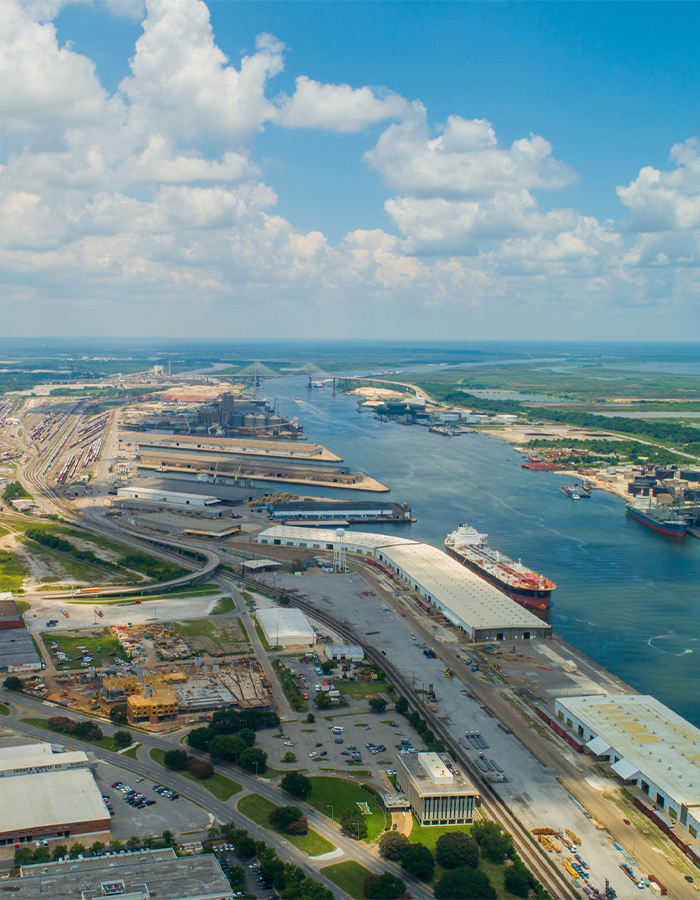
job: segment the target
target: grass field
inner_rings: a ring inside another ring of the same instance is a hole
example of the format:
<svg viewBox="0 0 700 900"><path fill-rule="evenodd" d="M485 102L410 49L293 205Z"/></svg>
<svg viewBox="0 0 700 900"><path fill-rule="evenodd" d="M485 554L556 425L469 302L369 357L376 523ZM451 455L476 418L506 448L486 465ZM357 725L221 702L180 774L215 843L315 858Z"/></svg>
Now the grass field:
<svg viewBox="0 0 700 900"><path fill-rule="evenodd" d="M115 752L119 749L111 736L104 736L102 739L93 741L81 738L76 735L73 734L65 736L72 739L86 744L86 745L98 747L104 750ZM40 728L52 734L63 734L49 728L48 720L40 718L24 718L19 721L25 724ZM69 709L66 713L69 719L70 718ZM94 723L99 727L99 723Z"/></svg>
<svg viewBox="0 0 700 900"><path fill-rule="evenodd" d="M232 597L228 596L223 596L218 599L217 602L210 615L221 615L235 611L235 603Z"/></svg>
<svg viewBox="0 0 700 900"><path fill-rule="evenodd" d="M357 900L361 900L364 896L362 887L364 878L371 873L363 866L355 861L346 861L322 868L319 871L341 889Z"/></svg>
<svg viewBox="0 0 700 900"><path fill-rule="evenodd" d="M31 604L26 601L16 599L15 602L19 612L23 615L31 608Z"/></svg>
<svg viewBox="0 0 700 900"><path fill-rule="evenodd" d="M10 714L10 709L5 705L1 703L0 704L0 716L9 716Z"/></svg>
<svg viewBox="0 0 700 900"><path fill-rule="evenodd" d="M175 622L174 626L179 635L194 649L201 650L211 653L242 653L248 650L247 636L240 627L240 619L232 618L212 623L211 619L201 619L184 622Z"/></svg>
<svg viewBox="0 0 700 900"><path fill-rule="evenodd" d="M68 665L72 668L78 666L83 660L83 654L77 648L82 645L89 650L93 657L92 666L110 665L116 657L127 658L118 640L112 636L107 628L97 627L82 629L75 632L45 631L41 635L45 645L57 667L67 664L59 662L57 655L57 649L66 653L71 661ZM51 647L51 643L58 643L59 647L55 649Z"/></svg>
<svg viewBox="0 0 700 900"><path fill-rule="evenodd" d="M218 799L224 802L228 800L233 795L243 790L243 787L238 783L217 772L210 778L202 780L196 778L186 771L176 773L204 787ZM164 766L164 761L165 751L156 748L152 748L149 752L150 757L159 765Z"/></svg>
<svg viewBox="0 0 700 900"><path fill-rule="evenodd" d="M255 794L249 794L238 801L237 810L254 822L277 834L283 834L288 841L311 857L318 856L331 852L335 849L335 845L328 841L311 828L305 836L288 835L272 826L267 819L269 811L276 806L261 795Z"/></svg>
<svg viewBox="0 0 700 900"><path fill-rule="evenodd" d="M272 649L268 642L260 625L256 622L254 623L256 632L265 651L270 653Z"/></svg>
<svg viewBox="0 0 700 900"><path fill-rule="evenodd" d="M434 853L437 841L441 835L447 832L451 832L458 831L466 833L470 833L471 829L470 825L459 826L455 825L445 826L420 826L414 819L413 826L409 838L412 843L422 843Z"/></svg>
<svg viewBox="0 0 700 900"><path fill-rule="evenodd" d="M386 692L386 684L377 681L373 682L357 682L338 680L337 686L341 693L356 699L369 699Z"/></svg>
<svg viewBox="0 0 700 900"><path fill-rule="evenodd" d="M26 575L26 563L20 556L4 551L0 551L0 591L6 591L17 592L21 587Z"/></svg>
<svg viewBox="0 0 700 900"><path fill-rule="evenodd" d="M367 817L368 836L367 841L376 840L385 829L386 821L386 814L384 808L378 800L371 794L358 785L348 780L330 776L314 776L310 778L312 788L309 798L309 804L326 816L332 816L337 822L344 810L355 808L357 802L368 802L372 815Z"/></svg>

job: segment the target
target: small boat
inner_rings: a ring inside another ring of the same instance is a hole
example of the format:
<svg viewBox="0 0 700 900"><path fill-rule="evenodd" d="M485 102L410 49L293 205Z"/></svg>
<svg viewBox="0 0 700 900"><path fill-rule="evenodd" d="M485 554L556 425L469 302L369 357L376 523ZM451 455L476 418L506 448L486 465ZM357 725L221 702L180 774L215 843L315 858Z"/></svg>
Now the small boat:
<svg viewBox="0 0 700 900"><path fill-rule="evenodd" d="M295 397L292 399L296 402L301 402L300 399L301 398Z"/></svg>

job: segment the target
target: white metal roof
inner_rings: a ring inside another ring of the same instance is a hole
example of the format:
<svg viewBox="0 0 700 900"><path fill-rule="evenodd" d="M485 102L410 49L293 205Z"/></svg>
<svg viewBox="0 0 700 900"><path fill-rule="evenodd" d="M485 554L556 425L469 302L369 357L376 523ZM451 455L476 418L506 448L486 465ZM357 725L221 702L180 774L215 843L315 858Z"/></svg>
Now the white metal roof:
<svg viewBox="0 0 700 900"><path fill-rule="evenodd" d="M310 545L314 543L336 543L340 540L336 533L335 529L315 529L310 532L308 528L300 527L275 525L257 535L258 542L263 538L269 542L275 539L285 540L304 541ZM416 542L396 536L352 531L347 530L341 542L347 547L355 546L364 548L368 550L374 550L378 548L398 544L416 544Z"/></svg>
<svg viewBox="0 0 700 900"><path fill-rule="evenodd" d="M85 769L54 771L20 777L0 779L0 809L2 813L2 831L23 830L72 822L88 822L108 819L109 815L91 772Z"/></svg>
<svg viewBox="0 0 700 900"><path fill-rule="evenodd" d="M441 551L429 545L412 542L382 548L382 555L404 571L430 595L443 604L464 623L474 629L521 628L541 629L548 626L543 621Z"/></svg>
<svg viewBox="0 0 700 900"><path fill-rule="evenodd" d="M266 635L268 642L278 644L293 643L306 643L313 644L315 640L315 634L306 617L300 610L293 608L265 608L257 610L257 618Z"/></svg>
<svg viewBox="0 0 700 900"><path fill-rule="evenodd" d="M647 777L670 797L687 806L700 806L700 730L652 696L631 694L627 695L598 695L558 698L557 703L575 716L612 748L631 766Z"/></svg>
<svg viewBox="0 0 700 900"><path fill-rule="evenodd" d="M638 778L640 773L637 767L623 758L614 763L611 768L625 780L634 779Z"/></svg>
<svg viewBox="0 0 700 900"><path fill-rule="evenodd" d="M608 753L611 748L607 741L600 737L595 737L585 745L596 755L603 755Z"/></svg>

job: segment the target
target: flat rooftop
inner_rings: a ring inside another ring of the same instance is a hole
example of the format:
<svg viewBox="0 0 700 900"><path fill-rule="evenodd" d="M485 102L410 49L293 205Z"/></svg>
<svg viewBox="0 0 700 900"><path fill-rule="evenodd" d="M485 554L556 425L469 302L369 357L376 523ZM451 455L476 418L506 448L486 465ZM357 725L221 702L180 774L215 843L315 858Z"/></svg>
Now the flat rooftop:
<svg viewBox="0 0 700 900"><path fill-rule="evenodd" d="M0 809L2 813L0 827L2 831L23 831L70 822L104 821L109 815L91 771L83 768L24 775L20 777L0 777Z"/></svg>
<svg viewBox="0 0 700 900"><path fill-rule="evenodd" d="M212 480L204 481L198 481L196 472L170 473L168 478L140 478L138 484L148 489L169 492L177 492L185 490L190 494L197 495L216 496L221 502L235 504L265 496L267 492L247 486L240 486L216 483Z"/></svg>
<svg viewBox="0 0 700 900"><path fill-rule="evenodd" d="M151 446L165 448L195 450L215 450L227 453L246 454L253 456L268 456L272 458L281 458L312 459L339 462L343 460L320 444L307 442L245 439L236 437L228 438L206 437L202 435L181 435L135 432L121 432L119 439L122 443L130 442L141 447Z"/></svg>
<svg viewBox="0 0 700 900"><path fill-rule="evenodd" d="M408 772L416 786L422 795L438 796L443 795L451 796L458 795L478 795L478 790L471 781L455 763L443 755L431 753L421 753L417 754L402 754L398 761ZM439 777L440 773L444 773L444 777Z"/></svg>
<svg viewBox="0 0 700 900"><path fill-rule="evenodd" d="M302 527L275 525L262 532L256 537L256 541L271 543L275 540L283 541L287 540L307 542L313 544L340 543L335 529L315 529L311 532L308 528ZM398 544L405 544L418 545L415 541L395 536L353 531L349 530L345 534L342 541L347 548L359 547L368 550L374 550Z"/></svg>
<svg viewBox="0 0 700 900"><path fill-rule="evenodd" d="M615 695L599 695L558 698L557 702L572 713L637 770L646 775L668 795L690 807L700 805L700 730L652 696L635 694ZM606 751L598 749L599 755Z"/></svg>
<svg viewBox="0 0 700 900"><path fill-rule="evenodd" d="M219 502L218 497L208 494L191 493L180 490L172 491L166 491L144 487L139 484L126 487L117 488L117 497L126 499L137 498L156 502L160 501L177 504L186 505L190 502L195 501L205 504L214 504Z"/></svg>
<svg viewBox="0 0 700 900"><path fill-rule="evenodd" d="M41 659L29 633L25 627L20 628L4 629L0 630L0 671L6 671L9 666L35 666L39 670L41 663Z"/></svg>
<svg viewBox="0 0 700 900"><path fill-rule="evenodd" d="M532 630L548 628L546 623L438 549L426 544L405 541L405 543L382 547L382 555L404 571L427 592L451 611L463 622L475 629L519 628Z"/></svg>
<svg viewBox="0 0 700 900"><path fill-rule="evenodd" d="M105 896L102 885L123 883L123 888L113 896L157 897L161 900L184 900L203 897L230 898L233 892L216 858L211 853L177 858L172 848L134 853L116 854L95 858L21 867L22 877L5 880L3 886L10 896L25 900L77 900L96 900Z"/></svg>
<svg viewBox="0 0 700 900"><path fill-rule="evenodd" d="M393 512L394 504L389 502L360 500L355 501L338 500L323 498L316 500L311 500L280 502L272 502L271 505L276 512L284 513L305 512L310 512L318 514L324 511L333 512L354 511Z"/></svg>
<svg viewBox="0 0 700 900"><path fill-rule="evenodd" d="M301 638L304 643L315 644L315 634L305 615L300 609L291 608L262 608L257 610L256 614L258 621L268 637L268 641L277 643L296 642Z"/></svg>
<svg viewBox="0 0 700 900"><path fill-rule="evenodd" d="M240 526L229 517L217 518L189 516L184 516L173 513L150 513L142 511L136 518L137 525L147 528L155 528L159 530L182 529L188 532L205 533L214 536L239 532Z"/></svg>

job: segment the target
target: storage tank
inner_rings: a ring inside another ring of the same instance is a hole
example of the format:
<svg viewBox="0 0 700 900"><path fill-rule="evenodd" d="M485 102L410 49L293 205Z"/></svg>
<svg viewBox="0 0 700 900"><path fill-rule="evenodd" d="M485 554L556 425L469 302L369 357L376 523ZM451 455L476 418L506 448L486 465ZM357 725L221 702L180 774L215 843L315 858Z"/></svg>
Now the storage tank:
<svg viewBox="0 0 700 900"><path fill-rule="evenodd" d="M258 428L264 428L266 424L266 418L264 414L259 414L254 417L255 427Z"/></svg>
<svg viewBox="0 0 700 900"><path fill-rule="evenodd" d="M236 412L231 416L230 423L231 427L242 427L244 424L244 414Z"/></svg>
<svg viewBox="0 0 700 900"><path fill-rule="evenodd" d="M700 481L700 471L691 469L681 470L681 478L690 482L696 482Z"/></svg>
<svg viewBox="0 0 700 900"><path fill-rule="evenodd" d="M256 418L253 414L249 413L244 416L243 426L247 428L251 428L255 427Z"/></svg>
<svg viewBox="0 0 700 900"><path fill-rule="evenodd" d="M279 426L282 421L280 416L273 414L268 417L267 421L267 425L272 426Z"/></svg>

